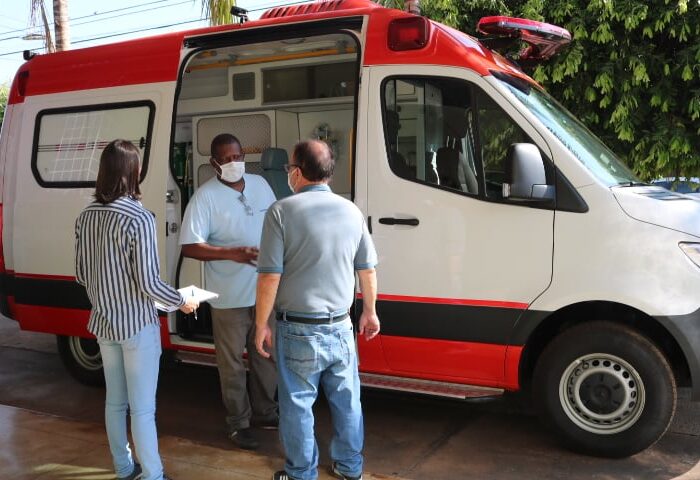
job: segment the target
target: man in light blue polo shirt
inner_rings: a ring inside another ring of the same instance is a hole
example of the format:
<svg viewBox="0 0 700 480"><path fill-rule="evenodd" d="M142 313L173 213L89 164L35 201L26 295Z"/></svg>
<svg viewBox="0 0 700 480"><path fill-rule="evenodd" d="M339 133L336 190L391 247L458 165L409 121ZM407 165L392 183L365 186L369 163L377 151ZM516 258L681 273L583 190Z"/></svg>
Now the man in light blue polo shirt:
<svg viewBox="0 0 700 480"><path fill-rule="evenodd" d="M325 143L318 141L304 141L296 145L291 161L287 168L290 187L296 194L276 202L266 213L258 262L256 329L256 348L260 355L269 357L268 349L272 347L272 332L268 320L274 304L278 320L274 346L277 360L280 415L280 435L286 455L285 469L274 473L273 480L316 480L319 454L314 435L313 407L321 384L329 402L334 433L330 443L331 474L345 480L362 479L364 438L359 379L353 329L348 313L355 296L355 271L358 273L363 300L358 332L368 340L376 337L380 326L376 311L376 252L362 214L352 202L332 193L328 185L335 167L331 151Z"/></svg>
<svg viewBox="0 0 700 480"><path fill-rule="evenodd" d="M268 208L275 200L272 190L262 176L245 174L244 154L239 140L231 134L221 134L214 138L211 145L211 163L218 175L201 186L190 200L184 216L180 238L183 255L206 262L204 267L206 288L219 294L218 298L210 301L215 348L223 401L226 408L229 437L239 448L255 449L259 444L250 430L251 419L264 428L277 428L277 406L274 398L276 387L276 373L273 361L254 353L254 313L257 273L255 267L264 216ZM250 379L247 389L243 352L247 347Z"/></svg>

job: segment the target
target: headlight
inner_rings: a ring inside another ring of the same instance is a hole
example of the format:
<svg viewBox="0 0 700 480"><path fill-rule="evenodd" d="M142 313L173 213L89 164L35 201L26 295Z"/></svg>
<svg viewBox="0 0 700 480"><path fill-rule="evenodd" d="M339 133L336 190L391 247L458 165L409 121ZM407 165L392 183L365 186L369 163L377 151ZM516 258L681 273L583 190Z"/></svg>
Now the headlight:
<svg viewBox="0 0 700 480"><path fill-rule="evenodd" d="M696 266L700 267L700 243L694 243L680 242L679 246L686 255Z"/></svg>

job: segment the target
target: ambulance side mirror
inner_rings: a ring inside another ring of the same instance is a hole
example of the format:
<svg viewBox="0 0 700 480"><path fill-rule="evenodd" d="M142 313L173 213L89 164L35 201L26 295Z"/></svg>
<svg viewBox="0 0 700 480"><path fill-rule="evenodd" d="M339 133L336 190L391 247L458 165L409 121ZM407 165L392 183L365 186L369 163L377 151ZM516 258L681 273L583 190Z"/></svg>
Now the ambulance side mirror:
<svg viewBox="0 0 700 480"><path fill-rule="evenodd" d="M509 147L506 160L506 180L503 184L503 198L519 201L535 201L554 200L555 188L547 183L544 164L539 148L533 144L527 143L516 143Z"/></svg>

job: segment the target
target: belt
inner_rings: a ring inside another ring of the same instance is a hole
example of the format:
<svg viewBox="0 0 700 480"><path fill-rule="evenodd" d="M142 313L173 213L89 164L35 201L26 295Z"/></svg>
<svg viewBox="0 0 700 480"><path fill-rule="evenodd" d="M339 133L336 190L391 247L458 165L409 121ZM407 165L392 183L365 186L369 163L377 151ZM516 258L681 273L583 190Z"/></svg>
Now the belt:
<svg viewBox="0 0 700 480"><path fill-rule="evenodd" d="M307 324L313 324L317 325L324 324L330 324L338 322L345 320L349 316L349 312L344 312L340 314L333 316L328 316L316 318L303 317L285 314L284 312L276 312L276 319L279 321L284 321Z"/></svg>

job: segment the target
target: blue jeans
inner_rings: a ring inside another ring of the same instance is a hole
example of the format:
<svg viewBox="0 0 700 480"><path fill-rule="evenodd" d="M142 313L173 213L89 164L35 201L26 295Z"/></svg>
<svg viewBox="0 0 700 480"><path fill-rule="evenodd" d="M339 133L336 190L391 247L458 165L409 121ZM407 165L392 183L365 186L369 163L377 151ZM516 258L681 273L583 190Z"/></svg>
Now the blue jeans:
<svg viewBox="0 0 700 480"><path fill-rule="evenodd" d="M126 415L128 406L131 419L131 430L137 454L142 466L143 480L160 480L163 476L163 469L158 450L158 442L155 421L156 393L161 351L160 331L158 324L150 324L143 328L140 332L128 339L120 342L98 338L104 369L106 387L105 420L107 435L117 477L126 477L132 473L134 466L127 435Z"/></svg>
<svg viewBox="0 0 700 480"><path fill-rule="evenodd" d="M278 391L280 414L279 434L286 454L285 470L289 476L296 480L315 480L319 476L317 471L319 455L314 433L314 419L312 407L317 397L319 384L323 387L330 408L333 430L329 454L340 472L352 476L358 476L362 473L363 462L362 451L364 439L363 420L360 399L360 386L352 323L347 319L334 324L316 325L278 321L275 346L278 365Z"/></svg>

